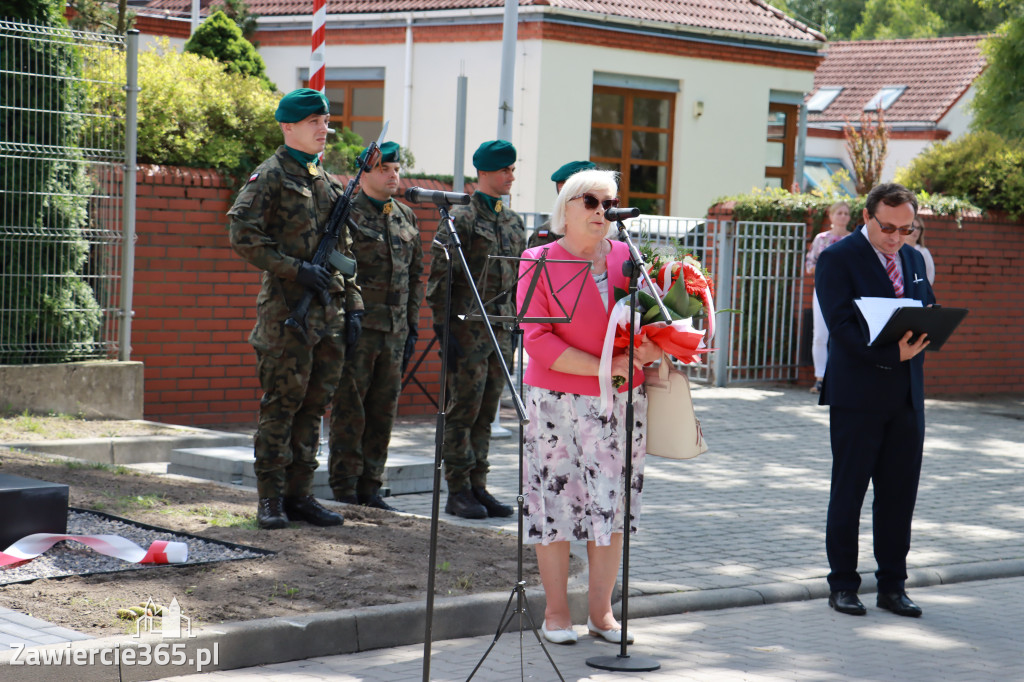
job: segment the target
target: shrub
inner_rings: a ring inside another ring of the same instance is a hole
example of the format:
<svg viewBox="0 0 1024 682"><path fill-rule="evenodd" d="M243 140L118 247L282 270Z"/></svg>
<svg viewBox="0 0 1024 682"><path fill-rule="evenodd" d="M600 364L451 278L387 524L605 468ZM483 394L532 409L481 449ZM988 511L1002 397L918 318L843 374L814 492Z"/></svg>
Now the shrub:
<svg viewBox="0 0 1024 682"><path fill-rule="evenodd" d="M89 224L88 201L94 190L86 172L88 164L80 147L83 121L84 90L80 84L81 56L72 41L56 35L46 40L11 40L4 62L13 70L4 78L0 101L17 103L3 118L4 139L21 153L0 156L0 176L4 194L10 192L13 200L4 203L0 244L0 265L5 275L0 282L0 300L8 311L0 331L0 364L55 362L95 355L101 312L93 292L83 277L90 247L82 234ZM22 6L23 18L56 28L66 27L57 3L29 2Z"/></svg>
<svg viewBox="0 0 1024 682"><path fill-rule="evenodd" d="M197 29L184 45L185 52L200 55L220 62L228 72L238 74L257 77L263 81L270 91L276 90L276 86L267 79L265 73L265 63L252 44L244 38L240 27L222 11L217 11L208 17Z"/></svg>
<svg viewBox="0 0 1024 682"><path fill-rule="evenodd" d="M1015 217L1024 216L1024 143L1007 141L993 132L982 131L967 134L952 141L933 144L911 162L910 166L897 172L896 181L914 190L965 197L983 209L1004 211Z"/></svg>
<svg viewBox="0 0 1024 682"><path fill-rule="evenodd" d="M164 39L160 45L139 55L138 138L138 160L143 162L215 169L235 180L244 176L256 165L273 153L282 140L280 129L273 116L280 96L268 90L258 78L226 72L218 62L199 55L175 52ZM97 111L124 109L124 91L110 83L123 82L124 59L117 54L106 54L87 64L86 75L90 80L89 100L91 108ZM91 126L121 125L96 117ZM95 130L95 134L114 135L122 131Z"/></svg>

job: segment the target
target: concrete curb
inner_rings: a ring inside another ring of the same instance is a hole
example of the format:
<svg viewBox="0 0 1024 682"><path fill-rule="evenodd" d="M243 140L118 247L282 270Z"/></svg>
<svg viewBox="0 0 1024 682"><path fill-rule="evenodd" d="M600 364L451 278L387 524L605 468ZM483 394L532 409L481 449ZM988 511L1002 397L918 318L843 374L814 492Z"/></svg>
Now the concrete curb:
<svg viewBox="0 0 1024 682"><path fill-rule="evenodd" d="M169 428L181 431L180 435L131 436L82 439L65 439L0 443L0 447L27 451L39 454L59 455L94 462L115 465L149 462L168 462L174 450L186 448L241 446L252 445L252 437L248 435L148 422L142 422L165 428Z"/></svg>
<svg viewBox="0 0 1024 682"><path fill-rule="evenodd" d="M168 643L184 645L173 654L195 662L202 652L217 652L217 661L202 668L206 671L225 670L424 643L426 603L410 602L365 608L207 626L191 639L172 640ZM87 682L123 682L151 680L197 672L195 664L171 665L125 663L125 650L140 652L165 642L157 636L120 636L35 647L34 651L67 649L69 658L76 655L89 662L81 665L37 666L11 664L14 652L0 652L0 678L8 681ZM828 594L827 583L819 578L732 588L630 595L629 614L631 619L825 598ZM481 636L496 633L499 626L508 623L510 632L519 628L511 586L509 591L435 600L431 641ZM970 581L1024 576L1024 558L1004 561L967 563L909 570L908 589ZM570 602L575 622L586 620L586 577L584 573L570 582ZM539 629L543 620L544 598L540 587L527 590L528 608ZM101 651L110 659L114 650L120 650L120 664L102 664ZM873 576L865 578L861 593L875 592Z"/></svg>

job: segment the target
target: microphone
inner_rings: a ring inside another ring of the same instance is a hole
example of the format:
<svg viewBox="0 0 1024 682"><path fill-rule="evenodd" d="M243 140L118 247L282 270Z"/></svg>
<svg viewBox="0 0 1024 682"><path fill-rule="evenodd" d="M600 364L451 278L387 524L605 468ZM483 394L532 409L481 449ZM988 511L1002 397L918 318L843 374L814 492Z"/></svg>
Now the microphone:
<svg viewBox="0 0 1024 682"><path fill-rule="evenodd" d="M638 208L627 207L613 208L606 209L604 218L610 222L622 221L624 219L638 217L640 214L640 209Z"/></svg>
<svg viewBox="0 0 1024 682"><path fill-rule="evenodd" d="M415 186L407 189L405 193L406 200L412 203L433 203L438 206L451 205L466 205L470 203L471 199L471 195L466 193L450 192L435 190L428 190Z"/></svg>

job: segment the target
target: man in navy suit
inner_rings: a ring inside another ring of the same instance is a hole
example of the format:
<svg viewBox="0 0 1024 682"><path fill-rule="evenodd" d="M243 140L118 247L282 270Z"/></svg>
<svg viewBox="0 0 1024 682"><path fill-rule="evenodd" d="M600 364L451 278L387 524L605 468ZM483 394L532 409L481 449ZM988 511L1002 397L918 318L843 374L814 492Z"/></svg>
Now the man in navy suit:
<svg viewBox="0 0 1024 682"><path fill-rule="evenodd" d="M903 616L920 617L921 609L905 594L906 564L922 458L924 433L923 352L929 343L923 334L912 341L911 331L897 343L869 348L867 333L853 300L863 297L904 297L918 299L926 306L936 302L928 281L922 256L910 246L904 246L905 237L912 232L917 210L916 196L901 185L888 183L877 186L869 193L863 213L864 225L821 253L816 270L815 288L830 335L828 360L819 404L830 405L830 430L833 465L825 544L829 563L830 607L844 614L861 615L867 612L857 595L861 580L857 570L860 510L870 481L874 486L873 521L874 552L877 563L878 606Z"/></svg>

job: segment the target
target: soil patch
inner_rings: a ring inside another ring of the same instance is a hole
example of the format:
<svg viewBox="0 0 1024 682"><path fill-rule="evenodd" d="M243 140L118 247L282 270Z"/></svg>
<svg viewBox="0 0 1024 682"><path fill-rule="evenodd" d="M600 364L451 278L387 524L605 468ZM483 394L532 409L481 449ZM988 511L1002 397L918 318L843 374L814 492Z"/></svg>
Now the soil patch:
<svg viewBox="0 0 1024 682"><path fill-rule="evenodd" d="M117 618L116 611L151 600L166 604L175 598L195 625L310 613L402 602L425 601L428 568L429 520L354 506L337 505L347 518L343 527L321 528L299 523L283 530L265 531L255 527L255 493L214 483L140 473L130 469L53 458L0 448L1 472L70 485L70 505L105 512L168 529L275 551L275 555L257 559L188 567L163 566L116 574L43 580L0 587L0 605L94 636L116 635L131 628ZM439 533L435 595L452 596L511 589L516 573L516 542L515 535L442 523ZM533 552L527 552L524 577L529 585L539 584Z"/></svg>

